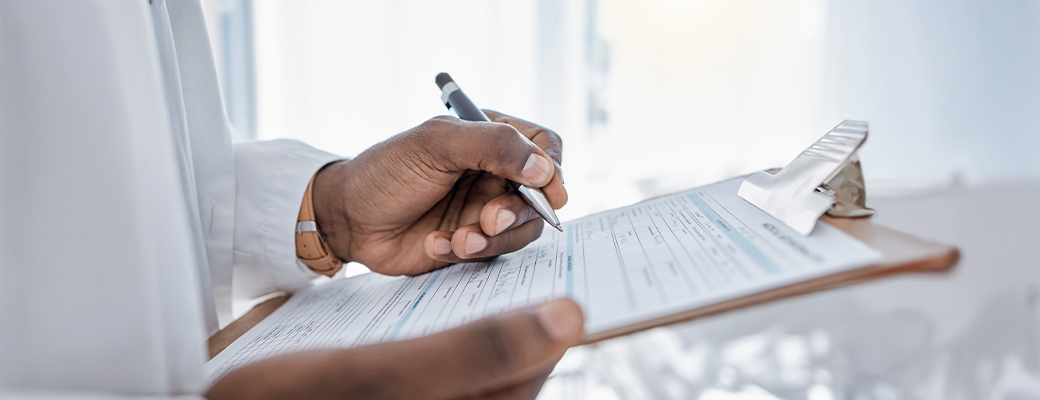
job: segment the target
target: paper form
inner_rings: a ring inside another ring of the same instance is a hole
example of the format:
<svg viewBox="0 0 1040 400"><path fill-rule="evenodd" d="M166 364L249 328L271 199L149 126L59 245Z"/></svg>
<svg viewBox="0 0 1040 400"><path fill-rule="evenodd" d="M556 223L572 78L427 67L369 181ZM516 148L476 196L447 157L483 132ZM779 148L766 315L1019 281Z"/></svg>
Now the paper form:
<svg viewBox="0 0 1040 400"><path fill-rule="evenodd" d="M320 348L345 348L417 337L449 329L483 317L561 297L571 297L581 305L586 319L585 333L595 333L870 264L880 260L880 255L834 227L820 222L809 237L803 237L736 195L741 179L735 179L575 220L564 224L564 233L547 226L538 240L523 249L488 262L457 264L414 277L388 277L372 273L338 280L296 292L286 303L205 365L207 375L212 382L238 366L288 352Z"/></svg>

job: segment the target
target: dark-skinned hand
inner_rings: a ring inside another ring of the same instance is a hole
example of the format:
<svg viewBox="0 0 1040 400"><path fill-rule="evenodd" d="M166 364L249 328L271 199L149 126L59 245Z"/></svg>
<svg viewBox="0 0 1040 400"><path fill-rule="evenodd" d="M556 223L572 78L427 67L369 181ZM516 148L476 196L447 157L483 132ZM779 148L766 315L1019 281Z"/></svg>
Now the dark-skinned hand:
<svg viewBox="0 0 1040 400"><path fill-rule="evenodd" d="M543 190L551 206L557 210L568 201L560 169L562 142L554 132L532 123L492 111L484 110L493 122L470 122L447 116L437 117L370 148L354 159L334 163L321 170L315 178L313 195L316 220L334 253L343 260L360 262L376 272L388 275L415 275L456 262L483 260L517 250L538 238L543 230L543 219L507 185L506 178Z"/></svg>
<svg viewBox="0 0 1040 400"><path fill-rule="evenodd" d="M212 386L206 396L210 400L239 399L460 399L534 399L554 366L568 348L577 344L582 336L584 322L580 308L571 299L561 299L530 308L496 315L450 330L421 338L346 349L317 350L294 353L256 362L230 372Z"/></svg>

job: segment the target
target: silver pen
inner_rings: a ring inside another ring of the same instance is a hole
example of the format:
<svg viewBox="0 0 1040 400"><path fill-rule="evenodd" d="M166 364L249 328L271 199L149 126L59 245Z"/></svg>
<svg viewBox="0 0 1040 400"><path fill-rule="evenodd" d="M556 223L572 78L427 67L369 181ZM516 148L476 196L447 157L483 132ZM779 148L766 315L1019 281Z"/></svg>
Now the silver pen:
<svg viewBox="0 0 1040 400"><path fill-rule="evenodd" d="M472 121L481 121L492 122L460 89L447 73L441 72L436 77L436 82L442 93L440 98L449 109L454 109L457 115L462 119ZM510 184L527 203L552 226L563 232L560 221L541 190L525 186L512 180L507 180Z"/></svg>

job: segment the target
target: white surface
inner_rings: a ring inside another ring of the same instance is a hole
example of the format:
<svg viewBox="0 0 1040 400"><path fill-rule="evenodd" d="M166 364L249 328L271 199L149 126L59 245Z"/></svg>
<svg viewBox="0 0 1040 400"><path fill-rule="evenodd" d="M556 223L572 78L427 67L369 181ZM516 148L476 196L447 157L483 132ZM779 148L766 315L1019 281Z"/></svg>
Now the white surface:
<svg viewBox="0 0 1040 400"><path fill-rule="evenodd" d="M834 228L821 222L813 234L804 238L735 195L741 180L736 179L565 223L563 233L547 227L538 241L524 249L485 263L458 264L415 277L390 277L368 274L299 291L279 309L206 364L212 380L241 365L276 355L313 348L350 347L427 335L491 315L564 296L574 298L585 311L587 333L593 334L783 285L876 262L880 255Z"/></svg>

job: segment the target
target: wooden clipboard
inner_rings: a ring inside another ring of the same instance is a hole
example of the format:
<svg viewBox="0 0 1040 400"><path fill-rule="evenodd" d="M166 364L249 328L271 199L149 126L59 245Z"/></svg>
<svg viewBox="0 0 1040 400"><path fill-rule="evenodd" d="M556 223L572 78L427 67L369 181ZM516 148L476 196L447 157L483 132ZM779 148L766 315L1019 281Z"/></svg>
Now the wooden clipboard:
<svg viewBox="0 0 1040 400"><path fill-rule="evenodd" d="M951 270L960 258L959 251L955 246L938 244L872 223L869 218L836 218L825 216L820 219L859 240L882 255L883 259L880 263L814 279L695 309L587 336L583 345L656 327L690 320L802 294L843 286L896 274L918 272L942 272ZM210 359L214 357L238 338L273 312L287 300L290 296L279 296L259 304L243 316L209 338L208 343Z"/></svg>

